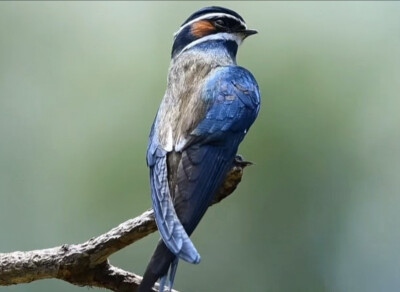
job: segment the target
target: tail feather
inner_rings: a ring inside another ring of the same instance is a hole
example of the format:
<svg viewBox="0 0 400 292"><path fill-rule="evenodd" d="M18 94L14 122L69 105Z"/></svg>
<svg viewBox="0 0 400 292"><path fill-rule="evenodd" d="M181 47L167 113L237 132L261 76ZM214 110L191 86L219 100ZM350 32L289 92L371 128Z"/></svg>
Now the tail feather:
<svg viewBox="0 0 400 292"><path fill-rule="evenodd" d="M167 277L168 272L171 266L171 270L169 280L169 286L172 287L174 277L178 261L176 257L167 247L162 240L160 240L152 257L147 267L145 272L141 283L138 288L137 292L151 292L154 285L159 278ZM164 291L164 286L160 287L160 292Z"/></svg>

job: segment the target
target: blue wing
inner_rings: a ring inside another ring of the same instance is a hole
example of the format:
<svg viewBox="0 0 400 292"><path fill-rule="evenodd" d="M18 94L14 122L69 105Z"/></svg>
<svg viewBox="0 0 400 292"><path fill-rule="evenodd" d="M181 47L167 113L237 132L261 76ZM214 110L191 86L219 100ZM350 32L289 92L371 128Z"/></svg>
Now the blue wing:
<svg viewBox="0 0 400 292"><path fill-rule="evenodd" d="M180 146L179 151L165 152L158 143L156 131L153 126L150 136L147 154L147 162L150 168L150 175L153 207L157 224L163 240L170 251L177 256L187 261L194 263L199 262L200 257L189 237L201 219L228 171L231 167L239 145L251 125L257 116L260 104L260 97L256 81L250 72L239 66L218 67L206 81L203 87L201 97L208 106L205 115L189 133L185 139L186 143Z"/></svg>
<svg viewBox="0 0 400 292"><path fill-rule="evenodd" d="M260 103L260 97L257 84L250 72L240 66L228 66L217 69L209 78L203 87L202 96L209 104L206 114L187 138L187 143L182 149L182 157L177 172L177 188L179 192L175 195L174 202L175 210L187 233L191 234L204 214L218 189L231 167L239 145L258 114Z"/></svg>
<svg viewBox="0 0 400 292"><path fill-rule="evenodd" d="M147 152L147 163L150 169L150 175L151 195L153 208L158 229L161 234L163 240L171 252L188 262L195 263L200 263L200 256L194 246L179 220L174 208L168 180L168 175L167 152L159 147L154 132L154 123L153 125L150 136L149 146Z"/></svg>
<svg viewBox="0 0 400 292"><path fill-rule="evenodd" d="M196 250L184 228L180 222L174 207L172 198L169 187L168 176L167 153L163 150L157 148L153 160L150 160L152 164L149 164L150 168L151 196L157 225L163 239L170 251L184 260L193 263L200 263L200 256Z"/></svg>

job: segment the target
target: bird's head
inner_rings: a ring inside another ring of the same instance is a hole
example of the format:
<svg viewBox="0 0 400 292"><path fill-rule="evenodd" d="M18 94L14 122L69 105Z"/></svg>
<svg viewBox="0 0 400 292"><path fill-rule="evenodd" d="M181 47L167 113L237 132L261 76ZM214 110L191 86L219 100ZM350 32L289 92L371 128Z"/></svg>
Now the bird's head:
<svg viewBox="0 0 400 292"><path fill-rule="evenodd" d="M248 29L244 20L239 14L232 10L226 8L215 6L209 6L201 9L195 12L185 21L174 35L174 41L172 51L172 59L183 52L201 43L211 41L224 41L232 43L235 56L237 48L246 37L258 33L254 30Z"/></svg>

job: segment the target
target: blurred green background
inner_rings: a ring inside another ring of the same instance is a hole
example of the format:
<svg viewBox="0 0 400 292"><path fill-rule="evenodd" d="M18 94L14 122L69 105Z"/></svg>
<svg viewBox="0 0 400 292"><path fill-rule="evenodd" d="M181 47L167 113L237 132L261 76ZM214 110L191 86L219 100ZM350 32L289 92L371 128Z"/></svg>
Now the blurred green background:
<svg viewBox="0 0 400 292"><path fill-rule="evenodd" d="M246 170L244 179L234 195L209 210L192 238L203 258L200 265L179 264L175 288L181 291L400 291L400 2L118 2L0 2L0 252L46 248L68 243L78 243L104 232L150 207L148 175L144 157L149 129L164 91L173 33L190 13L205 5L218 4L234 9L244 17L249 27L259 29L259 34L245 41L238 53L238 63L253 72L259 83L262 95L262 105L259 117L241 147L239 152L256 164ZM111 263L142 275L159 235L154 234L112 256ZM0 287L0 291L84 291L88 290L56 280L45 280L17 286Z"/></svg>

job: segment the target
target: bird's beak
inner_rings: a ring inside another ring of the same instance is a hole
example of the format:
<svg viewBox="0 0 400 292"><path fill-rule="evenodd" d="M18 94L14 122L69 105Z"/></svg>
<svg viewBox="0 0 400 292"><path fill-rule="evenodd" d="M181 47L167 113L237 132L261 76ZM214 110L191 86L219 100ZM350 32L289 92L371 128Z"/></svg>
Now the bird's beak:
<svg viewBox="0 0 400 292"><path fill-rule="evenodd" d="M257 34L258 32L257 30L249 29L245 29L247 30L243 30L239 32L242 33L245 37L245 38L251 35Z"/></svg>

